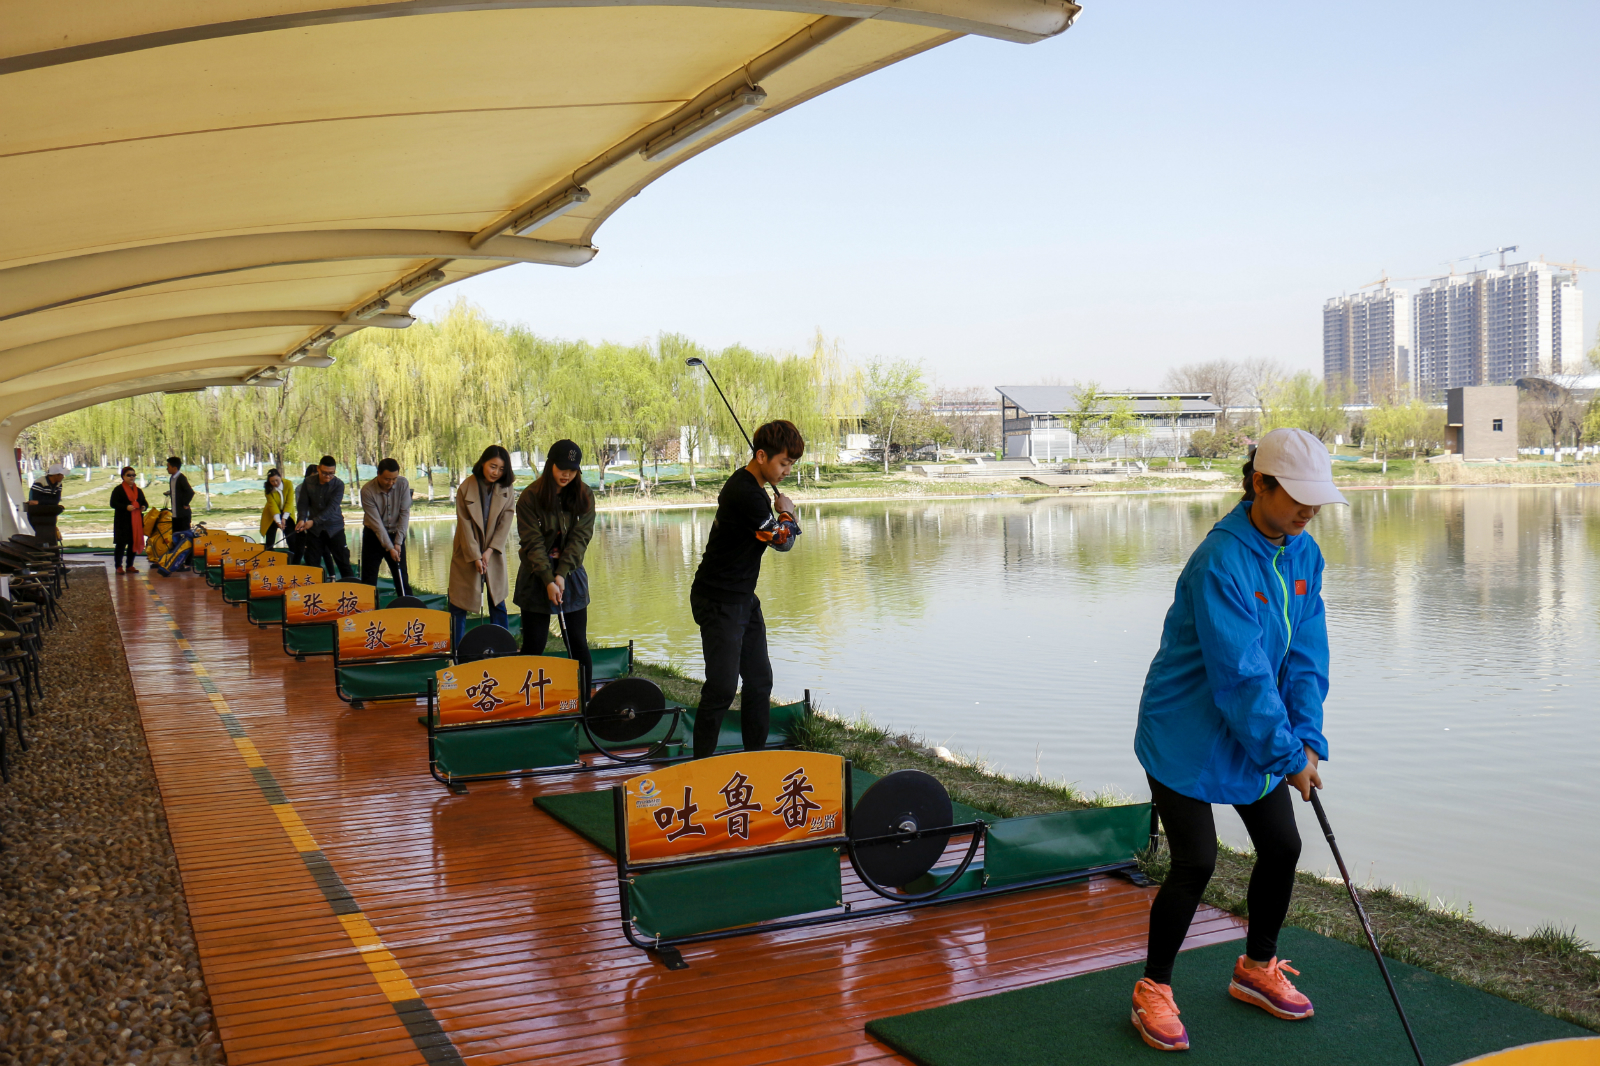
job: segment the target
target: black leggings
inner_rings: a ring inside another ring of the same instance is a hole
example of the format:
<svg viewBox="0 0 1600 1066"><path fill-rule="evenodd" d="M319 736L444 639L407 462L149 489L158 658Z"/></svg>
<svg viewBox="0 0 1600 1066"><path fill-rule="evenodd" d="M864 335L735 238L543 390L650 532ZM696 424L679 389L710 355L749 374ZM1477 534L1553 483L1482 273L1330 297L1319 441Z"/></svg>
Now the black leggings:
<svg viewBox="0 0 1600 1066"><path fill-rule="evenodd" d="M132 567L134 563L135 552L132 542L114 541L114 565ZM126 558L126 564L124 564L124 554Z"/></svg>
<svg viewBox="0 0 1600 1066"><path fill-rule="evenodd" d="M1152 905L1145 977L1156 983L1170 985L1174 963L1216 864L1217 838L1211 804L1179 794L1147 775L1160 821L1165 829L1171 856L1170 870ZM1245 953L1256 962L1268 962L1276 956L1277 938L1289 906L1301 844L1294 816L1290 786L1284 780L1270 793L1250 805L1235 805L1257 853L1248 888L1248 930Z"/></svg>
<svg viewBox="0 0 1600 1066"><path fill-rule="evenodd" d="M569 656L574 657L580 665L586 692L592 681L593 671L592 658L586 636L587 622L587 607L581 610L565 613L566 632L571 645L568 649ZM546 647L550 631L551 615L524 611L522 615L522 653L530 655L542 655Z"/></svg>

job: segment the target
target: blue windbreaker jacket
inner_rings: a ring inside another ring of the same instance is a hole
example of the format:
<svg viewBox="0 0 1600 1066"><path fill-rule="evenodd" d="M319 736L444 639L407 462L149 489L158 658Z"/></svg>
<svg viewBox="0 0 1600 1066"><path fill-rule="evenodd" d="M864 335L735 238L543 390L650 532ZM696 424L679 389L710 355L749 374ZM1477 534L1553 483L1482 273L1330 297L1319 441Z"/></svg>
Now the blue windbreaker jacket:
<svg viewBox="0 0 1600 1066"><path fill-rule="evenodd" d="M1177 583L1175 600L1165 619L1160 648L1148 672L1140 705L1134 752L1149 775L1183 795L1211 803L1250 804L1272 790L1281 779L1306 767L1305 745L1326 760L1329 748L1322 733L1323 703L1329 687L1326 618L1321 592L1324 563L1319 547L1306 532L1289 538L1280 549L1253 527L1243 502L1216 524L1191 557Z"/></svg>

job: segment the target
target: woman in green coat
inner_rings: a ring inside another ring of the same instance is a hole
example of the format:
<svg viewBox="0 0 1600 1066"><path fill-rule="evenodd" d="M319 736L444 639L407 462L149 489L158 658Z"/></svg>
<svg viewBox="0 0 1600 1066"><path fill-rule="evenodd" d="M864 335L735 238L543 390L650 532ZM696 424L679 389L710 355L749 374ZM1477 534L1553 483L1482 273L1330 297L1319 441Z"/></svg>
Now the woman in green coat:
<svg viewBox="0 0 1600 1066"><path fill-rule="evenodd" d="M593 535L595 519L594 497L580 475L582 450L571 440L560 440L550 448L542 475L522 491L516 506L521 561L513 597L522 612L523 654L543 655L548 637L552 612L564 616L570 656L580 664L586 686L592 679L592 660L587 640L588 576L583 566L585 551Z"/></svg>

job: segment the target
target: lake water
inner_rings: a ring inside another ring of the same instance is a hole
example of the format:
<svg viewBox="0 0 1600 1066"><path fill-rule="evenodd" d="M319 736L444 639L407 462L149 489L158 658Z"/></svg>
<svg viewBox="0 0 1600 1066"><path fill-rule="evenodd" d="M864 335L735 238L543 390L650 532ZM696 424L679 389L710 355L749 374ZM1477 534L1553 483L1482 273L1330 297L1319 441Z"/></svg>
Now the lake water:
<svg viewBox="0 0 1600 1066"><path fill-rule="evenodd" d="M1516 932L1554 920L1600 942L1600 488L1530 488L1352 491L1350 508L1326 508L1310 528L1325 552L1333 683L1325 713L1333 758L1323 771L1326 805L1354 874L1433 898ZM1145 800L1149 791L1130 748L1139 694L1181 566L1235 495L1149 495L867 503L804 507L805 534L791 553L766 557L760 587L781 699L808 689L823 708L910 731L1018 775L1040 774ZM641 655L701 674L700 648L686 597L714 512L706 509L602 514L588 561L595 592L590 629L597 644L635 638ZM452 524L429 521L413 527L414 581L444 589ZM1331 872L1333 862L1307 805L1299 804L1306 868ZM1226 839L1246 840L1235 815L1218 817Z"/></svg>

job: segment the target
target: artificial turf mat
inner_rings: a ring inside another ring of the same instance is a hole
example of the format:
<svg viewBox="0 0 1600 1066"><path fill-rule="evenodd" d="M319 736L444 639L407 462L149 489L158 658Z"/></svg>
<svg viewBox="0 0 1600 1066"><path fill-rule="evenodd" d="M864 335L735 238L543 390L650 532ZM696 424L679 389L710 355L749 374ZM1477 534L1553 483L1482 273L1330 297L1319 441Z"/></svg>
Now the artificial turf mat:
<svg viewBox="0 0 1600 1066"><path fill-rule="evenodd" d="M534 804L611 855L615 853L614 810L611 790L552 795L536 798ZM879 778L871 773L852 767L852 784L854 795L857 799ZM993 820L965 804L953 802L955 825L980 819Z"/></svg>
<svg viewBox="0 0 1600 1066"><path fill-rule="evenodd" d="M1281 1066L1286 1062L1314 1063L1318 1066L1402 1066L1415 1060L1370 952L1299 928L1284 928L1278 951L1302 972L1294 983L1314 1001L1316 1016L1300 1022L1283 1021L1228 996L1228 983L1242 940L1186 951L1179 958L1172 986L1192 1045L1181 1061L1249 1066ZM1130 1023L1131 993L1144 965L1140 963L867 1023L866 1031L923 1066L1107 1066L1125 1063L1150 1064L1163 1054L1146 1046ZM1432 1066L1441 1066L1517 1045L1560 1038L1592 1035L1588 1030L1391 959L1387 962L1425 1057Z"/></svg>

